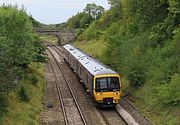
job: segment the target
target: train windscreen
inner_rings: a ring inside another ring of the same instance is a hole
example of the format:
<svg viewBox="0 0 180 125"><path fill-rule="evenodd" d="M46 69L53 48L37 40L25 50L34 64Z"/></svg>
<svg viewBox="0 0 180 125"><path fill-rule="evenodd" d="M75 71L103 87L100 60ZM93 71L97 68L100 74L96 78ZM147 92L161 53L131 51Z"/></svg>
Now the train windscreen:
<svg viewBox="0 0 180 125"><path fill-rule="evenodd" d="M95 88L96 92L106 92L115 91L119 91L120 90L119 79L118 77L102 77L100 78L96 78L96 83Z"/></svg>

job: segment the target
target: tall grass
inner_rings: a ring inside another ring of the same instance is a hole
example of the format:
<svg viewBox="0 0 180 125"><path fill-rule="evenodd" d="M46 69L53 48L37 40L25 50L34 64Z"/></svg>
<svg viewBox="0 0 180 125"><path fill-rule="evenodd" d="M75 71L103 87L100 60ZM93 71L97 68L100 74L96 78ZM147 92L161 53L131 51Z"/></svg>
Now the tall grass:
<svg viewBox="0 0 180 125"><path fill-rule="evenodd" d="M3 125L39 125L40 123L40 113L42 110L43 109L42 100L44 93L44 84L45 86L44 77L44 71L43 64L33 64L31 65L32 73L35 74L38 78L38 84L34 85L33 85L29 79L26 79L22 80L20 85L18 90L17 91L11 92L9 95L9 108L7 113L1 118L0 119L0 124ZM19 93L21 87L23 87L27 94L29 98L29 101L21 101L20 97L18 93ZM38 69L36 68L39 67Z"/></svg>

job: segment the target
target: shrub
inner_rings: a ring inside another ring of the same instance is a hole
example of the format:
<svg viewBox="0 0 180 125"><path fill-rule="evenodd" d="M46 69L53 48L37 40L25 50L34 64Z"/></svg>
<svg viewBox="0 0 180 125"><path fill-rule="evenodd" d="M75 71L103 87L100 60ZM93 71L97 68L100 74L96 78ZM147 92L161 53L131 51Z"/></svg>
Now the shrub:
<svg viewBox="0 0 180 125"><path fill-rule="evenodd" d="M7 112L8 101L7 100L6 96L4 94L0 94L0 116L1 116L6 112Z"/></svg>
<svg viewBox="0 0 180 125"><path fill-rule="evenodd" d="M20 100L24 102L28 102L30 100L27 90L25 90L25 89L22 85L20 88L19 94Z"/></svg>
<svg viewBox="0 0 180 125"><path fill-rule="evenodd" d="M76 36L78 36L82 34L83 33L85 29L81 28L80 28L76 30Z"/></svg>
<svg viewBox="0 0 180 125"><path fill-rule="evenodd" d="M30 80L32 85L37 85L37 84L39 81L37 77L38 76L33 75L32 73L30 76L29 74L29 78Z"/></svg>
<svg viewBox="0 0 180 125"><path fill-rule="evenodd" d="M161 48L164 44L167 38L168 39L169 39L173 37L173 31L175 27L175 20L173 16L171 15L170 15L163 21L165 22L160 23L154 27L152 28L152 32L150 36L151 42L151 46L154 47L161 46Z"/></svg>
<svg viewBox="0 0 180 125"><path fill-rule="evenodd" d="M179 84L180 82L180 75L178 74L174 74L172 77L171 82L168 84L163 85L159 86L156 88L158 96L161 101L162 104L167 106L168 105L179 105L180 101L180 90L179 92L180 88Z"/></svg>
<svg viewBox="0 0 180 125"><path fill-rule="evenodd" d="M131 87L139 87L144 84L145 80L145 73L143 68L139 66L135 65L131 67L127 76Z"/></svg>

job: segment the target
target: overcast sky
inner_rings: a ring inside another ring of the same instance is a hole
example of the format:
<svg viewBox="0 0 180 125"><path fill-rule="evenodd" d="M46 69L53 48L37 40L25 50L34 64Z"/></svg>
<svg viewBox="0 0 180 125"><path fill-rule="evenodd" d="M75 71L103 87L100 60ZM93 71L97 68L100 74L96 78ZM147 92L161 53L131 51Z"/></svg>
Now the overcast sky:
<svg viewBox="0 0 180 125"><path fill-rule="evenodd" d="M85 7L87 3L93 3L93 2L104 7L106 9L110 8L109 7L108 2L107 0L0 0L0 4L2 5L3 3L7 4L11 4L15 5L16 3L20 6L24 5L25 8L28 14L31 14L34 18L42 23L48 24L52 24L64 22L73 15L74 15L78 12L82 12Z"/></svg>

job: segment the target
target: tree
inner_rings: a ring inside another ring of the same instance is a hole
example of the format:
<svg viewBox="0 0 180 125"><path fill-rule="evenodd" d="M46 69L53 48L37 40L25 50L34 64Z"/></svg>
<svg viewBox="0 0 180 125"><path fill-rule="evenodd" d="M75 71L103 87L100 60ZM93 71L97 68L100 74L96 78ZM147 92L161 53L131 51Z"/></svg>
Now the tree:
<svg viewBox="0 0 180 125"><path fill-rule="evenodd" d="M75 29L80 28L80 20L83 18L84 14L85 13L78 13L77 15L73 16L69 19L68 20L66 24L67 27L70 28L74 28Z"/></svg>
<svg viewBox="0 0 180 125"><path fill-rule="evenodd" d="M98 6L94 3L90 4L87 4L86 7L85 7L83 12L79 12L75 15L73 16L69 19L68 20L66 23L66 27L68 28L72 28L76 29L81 28L86 28L94 21L100 18L104 12L104 8L102 6Z"/></svg>
<svg viewBox="0 0 180 125"><path fill-rule="evenodd" d="M31 14L30 17L31 22L32 20L33 27L37 28L42 27L42 24L33 18Z"/></svg>
<svg viewBox="0 0 180 125"><path fill-rule="evenodd" d="M87 4L85 8L84 9L84 13L86 13L94 20L95 20L99 19L101 15L104 11L104 8L102 6L98 6L94 3L90 4Z"/></svg>
<svg viewBox="0 0 180 125"><path fill-rule="evenodd" d="M29 64L35 61L42 62L39 60L35 60L35 57L43 57L43 51L44 53L42 46L39 41L38 38L33 30L33 26L29 16L27 14L23 8L19 10L17 6L14 7L11 5L8 6L4 5L0 8L0 62L0 101L6 100L4 95L8 95L8 93L16 88L20 82L20 81L24 76L27 72L27 71ZM5 112L5 107L3 106L7 103L1 102L0 105L0 116L4 110Z"/></svg>
<svg viewBox="0 0 180 125"><path fill-rule="evenodd" d="M122 7L122 1L118 0L108 0L108 1L111 6L111 8L109 12L111 13L111 18L114 22L114 20L120 20L118 19L122 18L123 14Z"/></svg>
<svg viewBox="0 0 180 125"><path fill-rule="evenodd" d="M91 22L90 17L88 14L84 13L83 17L80 19L80 28L84 28L88 27Z"/></svg>
<svg viewBox="0 0 180 125"><path fill-rule="evenodd" d="M178 0L168 0L169 4L169 9L170 13L174 16L175 20L175 23L176 25L180 24L180 1Z"/></svg>

